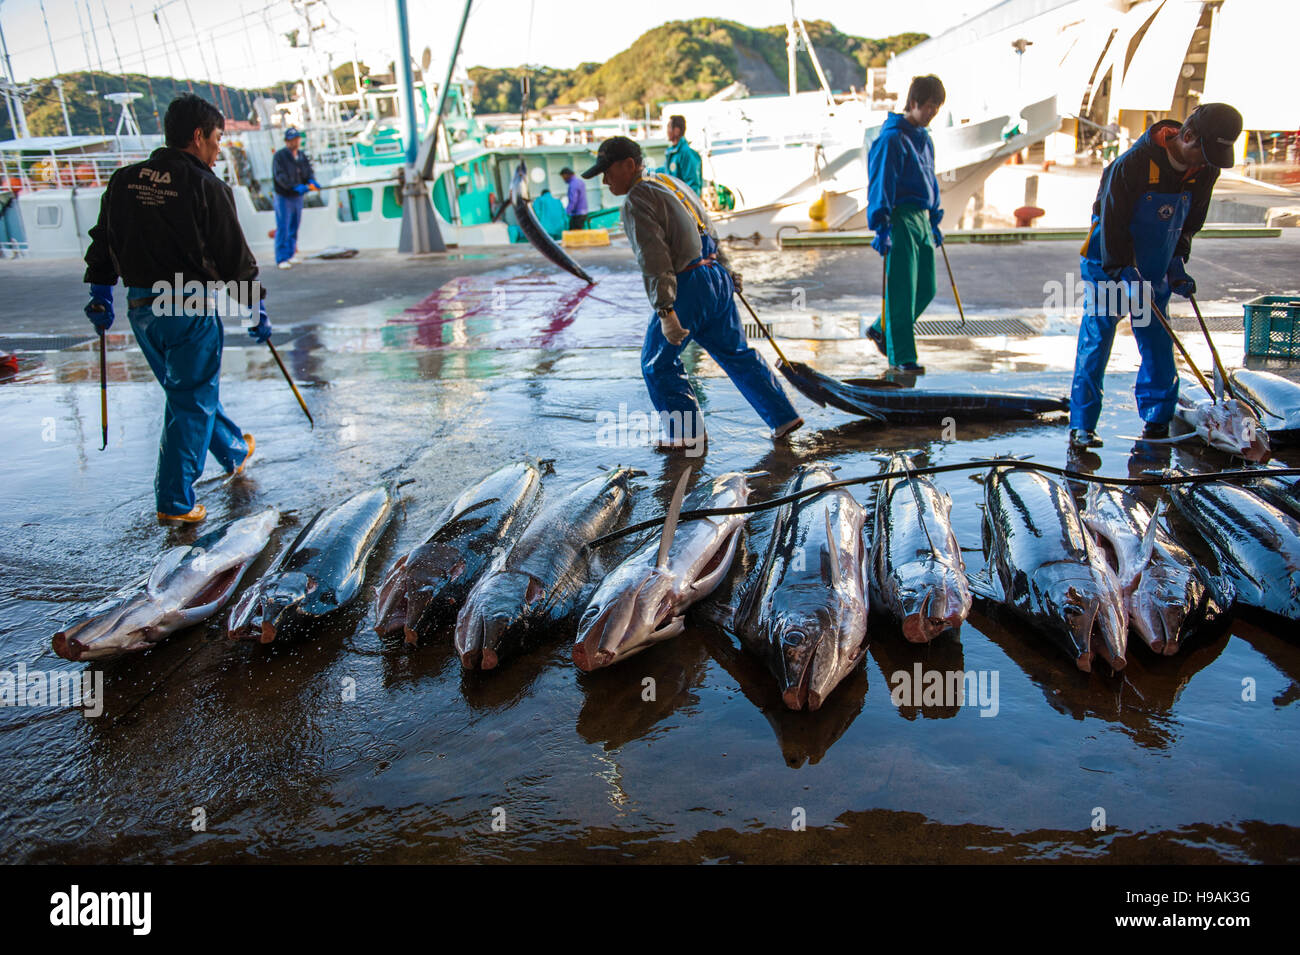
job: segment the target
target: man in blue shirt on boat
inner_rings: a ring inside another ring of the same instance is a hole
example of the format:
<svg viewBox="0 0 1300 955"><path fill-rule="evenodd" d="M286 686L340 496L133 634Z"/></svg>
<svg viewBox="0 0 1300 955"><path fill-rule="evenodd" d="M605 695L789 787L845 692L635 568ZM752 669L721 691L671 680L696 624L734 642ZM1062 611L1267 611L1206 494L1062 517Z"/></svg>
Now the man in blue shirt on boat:
<svg viewBox="0 0 1300 955"><path fill-rule="evenodd" d="M703 193L702 165L701 156L685 141L686 121L683 116L675 114L669 117L667 135L671 145L665 152L665 166L658 168L656 172L664 172L686 183L698 196Z"/></svg>
<svg viewBox="0 0 1300 955"><path fill-rule="evenodd" d="M295 127L289 127L284 134L285 146L273 156L274 211L276 220L275 252L278 268L287 269L301 260L297 252L297 241L306 192L321 188L315 178L312 164L306 155L300 151L301 134Z"/></svg>
<svg viewBox="0 0 1300 955"><path fill-rule="evenodd" d="M571 168L565 167L559 172L567 185L567 197L566 208L569 218L569 230L582 230L586 228L586 221L588 209L586 186L582 179L576 176Z"/></svg>

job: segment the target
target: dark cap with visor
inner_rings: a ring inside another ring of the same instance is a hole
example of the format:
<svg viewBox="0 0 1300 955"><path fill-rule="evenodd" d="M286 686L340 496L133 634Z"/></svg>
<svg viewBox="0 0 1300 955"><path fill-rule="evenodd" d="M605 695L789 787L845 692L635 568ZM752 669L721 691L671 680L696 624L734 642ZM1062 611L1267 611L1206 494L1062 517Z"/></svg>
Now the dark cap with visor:
<svg viewBox="0 0 1300 955"><path fill-rule="evenodd" d="M612 164L630 158L636 159L639 163L642 159L642 152L638 143L628 137L616 136L605 140L599 147L595 164L582 173L583 179L590 179L605 172Z"/></svg>
<svg viewBox="0 0 1300 955"><path fill-rule="evenodd" d="M1239 112L1230 105L1222 103L1208 103L1200 106L1191 113L1184 124L1195 131L1199 139L1206 162L1218 168L1231 168L1234 164L1234 145L1243 128L1243 119Z"/></svg>

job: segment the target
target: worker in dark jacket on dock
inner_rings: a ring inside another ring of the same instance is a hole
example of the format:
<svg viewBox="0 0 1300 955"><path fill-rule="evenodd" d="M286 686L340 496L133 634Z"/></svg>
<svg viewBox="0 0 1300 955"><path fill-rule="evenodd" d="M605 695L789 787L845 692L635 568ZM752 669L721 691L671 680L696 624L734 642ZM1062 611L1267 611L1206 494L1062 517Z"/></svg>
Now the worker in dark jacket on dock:
<svg viewBox="0 0 1300 955"><path fill-rule="evenodd" d="M275 252L278 268L287 269L301 260L297 252L297 241L306 192L321 188L315 178L311 162L301 150L301 134L295 127L289 127L284 134L285 146L274 154L273 161L274 206L276 221Z"/></svg>
<svg viewBox="0 0 1300 955"><path fill-rule="evenodd" d="M1080 329L1071 397L1070 447L1079 450L1102 445L1095 432L1102 405L1104 376L1118 322L1128 313L1142 359L1134 389L1138 411L1145 424L1143 438L1165 438L1177 404L1178 381L1172 340L1152 311L1152 304L1165 315L1172 292L1189 298L1197 287L1185 269L1193 236L1203 227L1219 170L1234 165L1234 144L1242 129L1242 116L1228 104L1202 104L1183 122L1160 120L1104 171L1093 210L1090 232L1081 250L1081 274L1085 287L1085 306Z"/></svg>
<svg viewBox="0 0 1300 955"><path fill-rule="evenodd" d="M146 161L119 168L112 176L104 192L97 224L91 229L84 281L91 286L86 315L99 332L107 331L114 321L113 288L120 277L127 287L128 317L138 344L167 397L155 481L157 520L166 523L197 523L206 517L206 508L195 500L194 487L210 451L228 474L240 474L254 452L254 438L240 430L223 410L218 391L223 343L222 304L233 298L257 318L249 333L258 343L267 341L271 334L256 262L247 245L238 220L232 190L211 171L219 155L224 120L217 108L191 93L173 100L164 117L166 145L154 151Z"/></svg>

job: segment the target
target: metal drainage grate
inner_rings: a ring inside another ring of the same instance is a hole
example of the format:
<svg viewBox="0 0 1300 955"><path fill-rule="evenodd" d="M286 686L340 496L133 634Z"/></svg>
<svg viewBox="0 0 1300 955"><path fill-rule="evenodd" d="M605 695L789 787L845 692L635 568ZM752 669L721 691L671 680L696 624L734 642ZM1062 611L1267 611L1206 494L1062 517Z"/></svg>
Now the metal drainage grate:
<svg viewBox="0 0 1300 955"><path fill-rule="evenodd" d="M0 336L0 351L15 352L21 351L30 352L47 352L58 351L79 346L94 341L93 337L83 335L79 336Z"/></svg>
<svg viewBox="0 0 1300 955"><path fill-rule="evenodd" d="M957 320L923 319L917 322L914 328L914 335L921 336L976 337L997 335L1018 336L1027 336L1039 334L1040 329L1021 319L969 318L964 326Z"/></svg>

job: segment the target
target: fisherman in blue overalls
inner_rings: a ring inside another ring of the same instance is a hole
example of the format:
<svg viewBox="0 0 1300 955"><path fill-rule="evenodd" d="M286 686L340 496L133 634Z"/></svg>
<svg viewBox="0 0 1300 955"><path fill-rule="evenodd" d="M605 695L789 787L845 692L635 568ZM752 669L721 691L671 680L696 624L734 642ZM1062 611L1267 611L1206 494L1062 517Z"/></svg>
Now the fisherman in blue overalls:
<svg viewBox="0 0 1300 955"><path fill-rule="evenodd" d="M715 360L767 425L777 441L804 424L768 363L747 343L734 301L734 293L742 288L741 276L732 269L698 196L682 181L663 173L646 174L639 144L622 136L606 139L599 148L596 163L581 174L585 180L604 173L603 182L615 196L626 196L621 212L624 229L640 266L648 296L658 318L648 325L641 357L643 375L650 398L665 425L666 436L659 444L660 449L702 453L705 438L700 409L680 357L689 335Z"/></svg>
<svg viewBox="0 0 1300 955"><path fill-rule="evenodd" d="M1189 298L1197 288L1185 268L1193 237L1203 226L1219 170L1234 165L1234 144L1242 129L1242 116L1228 104L1214 103L1200 106L1181 124L1168 119L1156 123L1129 149L1104 170L1093 212L1090 232L1081 251L1081 274L1085 289L1085 306L1080 328L1071 397L1069 446L1074 450L1102 446L1095 433L1102 405L1104 376L1118 322L1128 312L1142 360L1134 391L1146 438L1166 438L1177 403L1178 383L1172 340L1151 310L1152 303L1164 315L1172 292Z"/></svg>

